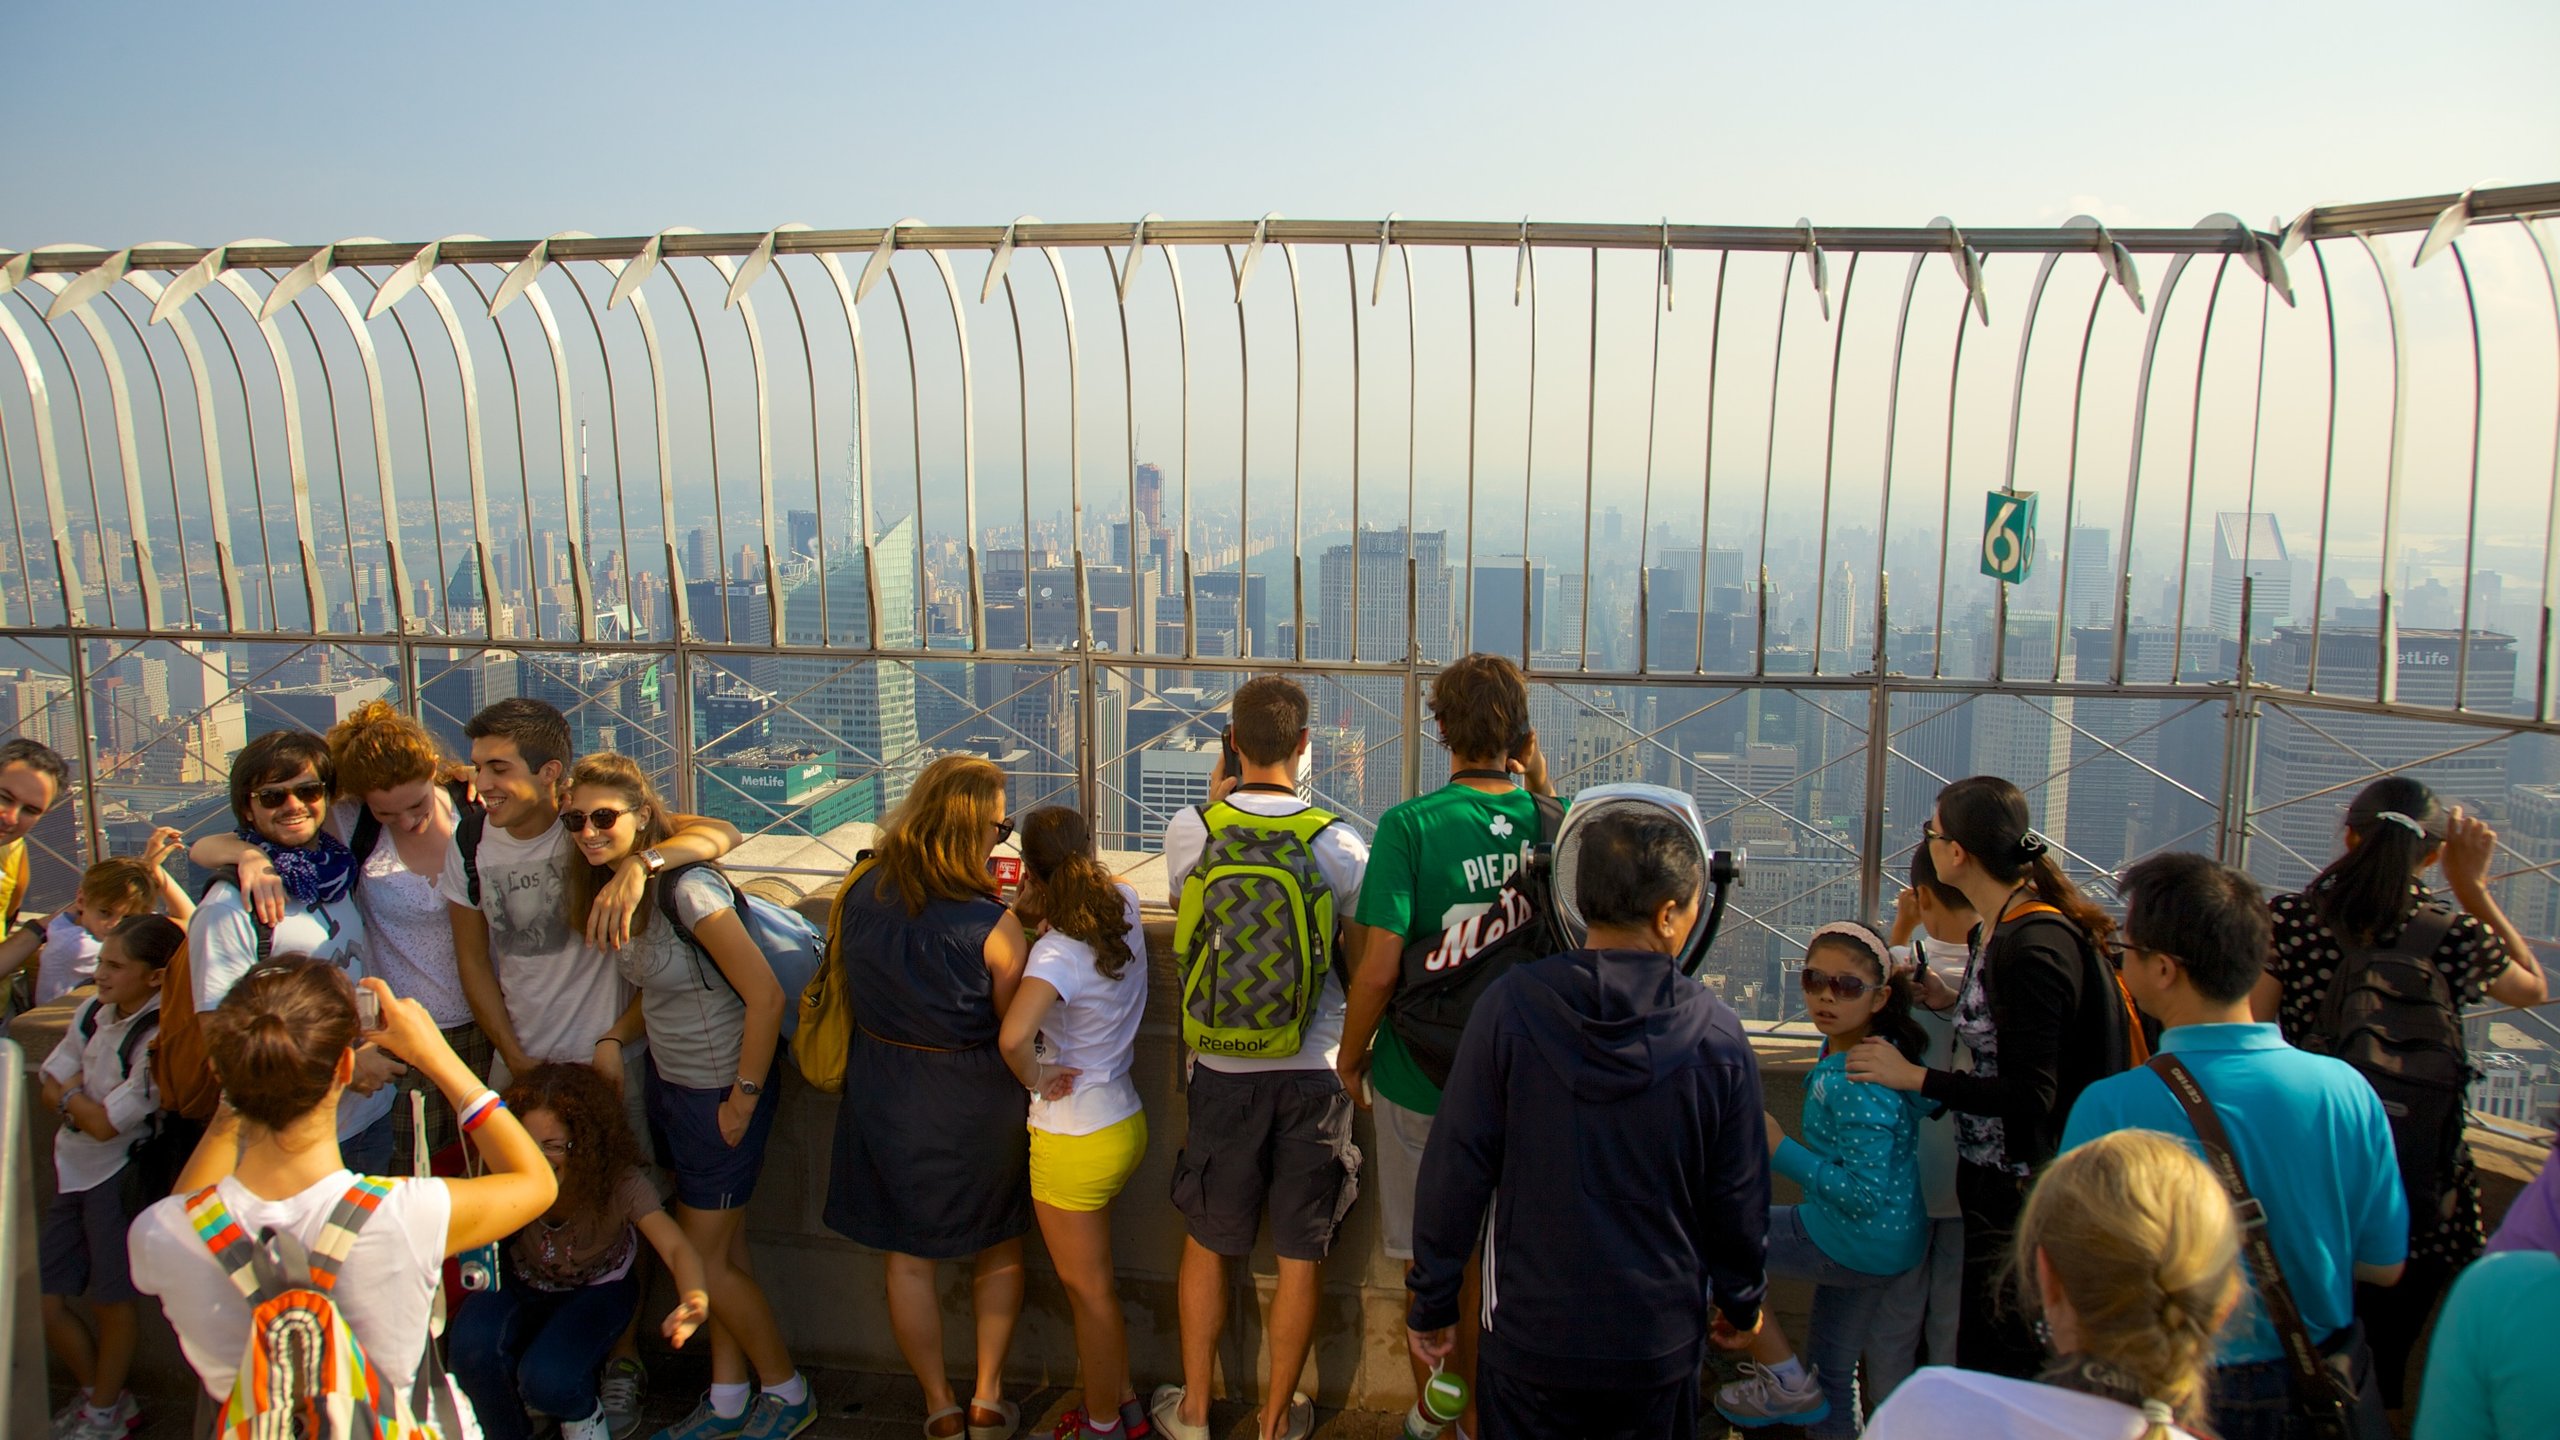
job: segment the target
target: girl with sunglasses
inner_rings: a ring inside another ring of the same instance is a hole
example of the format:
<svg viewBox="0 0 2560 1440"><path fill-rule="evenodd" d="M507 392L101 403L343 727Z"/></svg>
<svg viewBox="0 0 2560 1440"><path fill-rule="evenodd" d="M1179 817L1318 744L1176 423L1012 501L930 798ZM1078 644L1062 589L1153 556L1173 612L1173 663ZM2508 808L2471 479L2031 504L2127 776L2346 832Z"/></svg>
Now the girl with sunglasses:
<svg viewBox="0 0 2560 1440"><path fill-rule="evenodd" d="M1751 1338L1744 1378L1718 1391L1717 1410L1746 1429L1775 1424L1803 1425L1812 1437L1852 1437L1859 1433L1855 1376L1890 1288L1926 1254L1929 1226L1917 1165L1921 1098L1849 1078L1844 1057L1869 1037L1882 1039L1917 1061L1928 1040L1914 1016L1912 976L1894 966L1886 937L1862 922L1834 922L1814 931L1800 975L1809 1019L1824 1037L1824 1054L1806 1081L1802 1141L1788 1137L1773 1114L1765 1119L1774 1169L1802 1187L1801 1204L1771 1207L1767 1264L1770 1276L1810 1280L1815 1287L1808 1345L1813 1364L1799 1362L1781 1326L1772 1318Z"/></svg>
<svg viewBox="0 0 2560 1440"><path fill-rule="evenodd" d="M806 1380L796 1371L766 1296L751 1275L743 1219L758 1178L775 1114L784 995L772 969L737 913L735 893L718 869L706 863L665 870L648 878L625 945L613 953L613 963L639 996L597 1046L597 1069L619 1084L619 1050L646 1037L645 1106L656 1157L674 1182L676 1223L703 1259L711 1302L712 1388L692 1415L661 1433L661 1440L782 1440L810 1424L815 1411ZM644 772L628 757L604 752L583 758L571 772L569 800L558 816L577 852L567 875L568 924L579 934L621 860L670 838L668 812Z"/></svg>

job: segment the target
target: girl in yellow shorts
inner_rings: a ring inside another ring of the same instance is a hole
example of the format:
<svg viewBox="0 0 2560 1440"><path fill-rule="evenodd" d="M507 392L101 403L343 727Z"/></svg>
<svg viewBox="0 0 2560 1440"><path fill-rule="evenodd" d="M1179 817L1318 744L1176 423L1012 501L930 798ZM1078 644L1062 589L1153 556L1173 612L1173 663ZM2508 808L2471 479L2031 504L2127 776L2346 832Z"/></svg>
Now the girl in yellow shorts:
<svg viewBox="0 0 2560 1440"><path fill-rule="evenodd" d="M1140 1097L1128 1074L1147 989L1138 895L1103 869L1082 816L1064 807L1043 807L1024 817L1019 830L1027 877L1018 907L1026 921L1039 921L1022 982L1006 1014L999 1043L1007 1064L1032 1093L1028 1118L1030 1187L1041 1230L1073 1309L1085 1404L1061 1421L1056 1440L1115 1440L1147 1430L1128 1375L1125 1323L1115 1289L1107 1208L1144 1156L1148 1138Z"/></svg>

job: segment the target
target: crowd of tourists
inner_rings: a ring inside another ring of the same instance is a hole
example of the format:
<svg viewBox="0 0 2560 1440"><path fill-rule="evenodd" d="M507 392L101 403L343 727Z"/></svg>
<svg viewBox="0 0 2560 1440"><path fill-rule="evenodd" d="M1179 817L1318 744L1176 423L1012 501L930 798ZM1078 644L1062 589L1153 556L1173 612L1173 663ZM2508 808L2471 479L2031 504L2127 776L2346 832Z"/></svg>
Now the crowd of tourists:
<svg viewBox="0 0 2560 1440"><path fill-rule="evenodd" d="M1410 1436L1691 1437L1704 1416L1826 1437L2377 1438L2411 1401L2421 1437L2527 1436L2560 1425L2560 1376L2532 1352L2560 1315L2560 1183L2547 1168L2490 1243L2464 1133L2467 1010L2543 1002L2546 974L2490 892L2491 829L2401 776L2370 785L2346 811L2342 854L2300 893L2276 896L2203 855L2152 855L2116 878L2120 921L2074 886L2010 779L1971 777L1937 795L1890 918L1846 915L1811 932L1795 980L1821 1045L1792 1131L1768 1110L1756 1053L1732 1009L1683 970L1710 888L1697 833L1670 809L1595 809L1570 849L1575 936L1560 931L1548 852L1565 819L1515 665L1472 654L1438 672L1428 699L1453 778L1359 828L1306 795L1309 697L1283 675L1238 687L1209 799L1165 824L1184 1114L1149 1116L1133 1069L1151 987L1139 901L1073 809L1008 814L1001 768L958 755L928 765L811 926L738 887L717 864L741 839L726 823L674 813L633 761L578 754L558 710L509 698L470 719L466 759L381 702L329 731L260 734L230 767L231 830L193 844L213 883L192 897L168 877L177 833L89 868L71 904L21 925L27 832L71 785L61 757L26 739L0 746L0 970L73 1009L39 1082L61 1121L41 1250L45 1335L75 1390L55 1436L123 1440L140 1418L128 1388L142 1295L161 1304L222 1433L631 1438L651 1392L641 1332L710 1350L710 1386L657 1440L787 1440L818 1415L744 1235L788 1068L838 1093L824 1223L884 1257L887 1325L923 1392L926 1440L1012 1440L1024 1422L1007 1373L1034 1226L1071 1311L1081 1393L1054 1440L1208 1440L1222 1352L1260 1440L1304 1440L1323 1265L1364 1190L1409 1290ZM1172 1144L1180 1370L1149 1390L1133 1372L1113 1257L1112 1206L1154 1145ZM1261 1318L1264 1382L1223 1350L1231 1272L1267 1235L1278 1269ZM973 1362L964 1393L946 1370L943 1264L966 1266ZM1766 1306L1773 1279L1810 1285L1810 1319L1792 1334ZM1014 841L1020 890L1000 887L992 859Z"/></svg>

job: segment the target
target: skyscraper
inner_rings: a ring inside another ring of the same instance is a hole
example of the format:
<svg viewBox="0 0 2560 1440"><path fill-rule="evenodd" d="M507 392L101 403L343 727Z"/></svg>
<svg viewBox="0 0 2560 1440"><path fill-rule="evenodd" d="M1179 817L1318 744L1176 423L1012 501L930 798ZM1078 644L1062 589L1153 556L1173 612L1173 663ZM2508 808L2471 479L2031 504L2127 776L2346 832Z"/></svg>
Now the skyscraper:
<svg viewBox="0 0 2560 1440"><path fill-rule="evenodd" d="M861 782L860 818L879 819L904 798L923 764L916 709L916 679L912 667L898 661L789 654L758 663L754 677L785 705L772 716L771 736L775 744L836 751L841 775ZM829 633L867 635L870 604L862 551L850 547L828 558L823 585L813 567L785 580L783 608L785 641L795 647L830 644ZM910 515L876 539L869 554L877 565L881 613L876 643L885 647L918 647L920 640L915 620L920 569L916 522Z"/></svg>
<svg viewBox="0 0 2560 1440"><path fill-rule="evenodd" d="M1465 641L1472 649L1520 659L1532 649L1523 640L1543 637L1546 617L1546 569L1522 556L1497 556L1472 568L1469 604L1473 634ZM1526 603L1526 627L1524 632L1524 599Z"/></svg>
<svg viewBox="0 0 2560 1440"><path fill-rule="evenodd" d="M2103 527L2075 526L2070 529L2070 545L2064 604L2067 623L2074 626L2104 625L2111 623L2116 583L2111 531Z"/></svg>
<svg viewBox="0 0 2560 1440"><path fill-rule="evenodd" d="M2223 512L2216 516L2210 616L2211 630L2225 640L2238 640L2244 575L2251 582L2250 621L2252 643L2265 640L2292 619L2292 566L2276 516L2267 512Z"/></svg>
<svg viewBox="0 0 2560 1440"><path fill-rule="evenodd" d="M1357 659L1386 661L1403 659L1407 645L1406 531L1402 529L1361 531L1357 537ZM1417 622L1420 653L1426 659L1447 659L1451 629L1451 576L1446 561L1446 531L1414 532L1411 538L1415 565L1413 613ZM1320 562L1318 652L1324 658L1354 658L1354 546L1345 544L1327 548Z"/></svg>
<svg viewBox="0 0 2560 1440"><path fill-rule="evenodd" d="M786 519L787 555L795 560L813 559L817 556L820 542L819 517L814 510L795 510L788 511Z"/></svg>

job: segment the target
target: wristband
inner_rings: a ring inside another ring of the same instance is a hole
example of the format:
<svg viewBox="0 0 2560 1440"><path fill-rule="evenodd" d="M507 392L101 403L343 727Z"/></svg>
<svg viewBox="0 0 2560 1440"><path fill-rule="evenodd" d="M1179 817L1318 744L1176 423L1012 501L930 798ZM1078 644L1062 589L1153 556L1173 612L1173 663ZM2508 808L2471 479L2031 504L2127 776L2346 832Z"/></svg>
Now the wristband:
<svg viewBox="0 0 2560 1440"><path fill-rule="evenodd" d="M505 1108L502 1100L494 1090L484 1090L465 1106L459 1120L461 1129L467 1133L474 1131L496 1111Z"/></svg>

